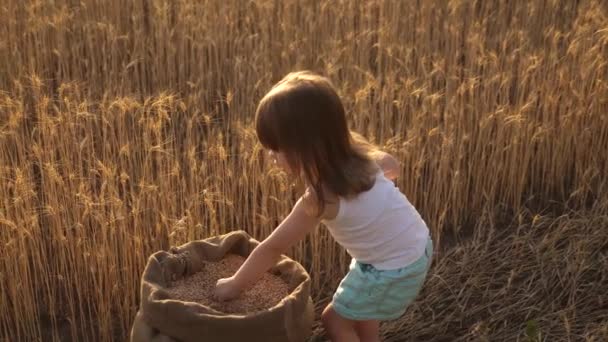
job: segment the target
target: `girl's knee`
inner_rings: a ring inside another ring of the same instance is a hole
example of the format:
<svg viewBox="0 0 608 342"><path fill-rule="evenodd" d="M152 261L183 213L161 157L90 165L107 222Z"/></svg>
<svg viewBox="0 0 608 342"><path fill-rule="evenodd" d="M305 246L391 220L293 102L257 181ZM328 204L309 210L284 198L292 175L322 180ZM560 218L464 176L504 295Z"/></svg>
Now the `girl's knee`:
<svg viewBox="0 0 608 342"><path fill-rule="evenodd" d="M321 321L322 323L326 328L330 325L333 318L333 308L331 307L331 303L330 305L326 306L321 315Z"/></svg>
<svg viewBox="0 0 608 342"><path fill-rule="evenodd" d="M326 330L331 333L337 331L343 330L343 329L348 326L348 322L340 318L337 313L333 308L330 303L323 311L321 315L321 321Z"/></svg>
<svg viewBox="0 0 608 342"><path fill-rule="evenodd" d="M356 332L359 337L361 342L379 342L380 340L379 333L379 329L380 321L370 320L368 321L359 321L355 323L355 328Z"/></svg>
<svg viewBox="0 0 608 342"><path fill-rule="evenodd" d="M355 332L353 323L350 321L345 319L338 315L330 304L326 307L321 315L321 320L324 327L330 340L336 342L359 342L359 338Z"/></svg>

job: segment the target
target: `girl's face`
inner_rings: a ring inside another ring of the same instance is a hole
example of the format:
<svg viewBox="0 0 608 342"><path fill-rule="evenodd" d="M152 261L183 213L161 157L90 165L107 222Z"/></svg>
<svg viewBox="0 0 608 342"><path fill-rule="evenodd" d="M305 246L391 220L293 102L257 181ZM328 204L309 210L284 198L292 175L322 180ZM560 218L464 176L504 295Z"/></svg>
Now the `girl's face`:
<svg viewBox="0 0 608 342"><path fill-rule="evenodd" d="M290 167L289 166L285 156L282 152L279 152L270 150L269 152L269 156L273 164L277 165L282 169L289 174L293 173L292 172Z"/></svg>

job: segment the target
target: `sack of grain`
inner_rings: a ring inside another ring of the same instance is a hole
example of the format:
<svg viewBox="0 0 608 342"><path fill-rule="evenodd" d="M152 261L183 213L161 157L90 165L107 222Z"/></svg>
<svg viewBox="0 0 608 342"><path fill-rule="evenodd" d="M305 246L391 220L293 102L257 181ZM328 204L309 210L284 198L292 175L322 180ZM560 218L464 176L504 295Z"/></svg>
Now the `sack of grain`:
<svg viewBox="0 0 608 342"><path fill-rule="evenodd" d="M140 306L131 331L131 342L248 341L284 341L289 342L304 341L311 336L314 310L310 294L310 277L300 264L284 256L269 272L282 280L286 286L281 286L268 274L263 287L277 293L265 294L255 287L242 295L239 302L222 304L210 302L208 296L222 267L227 269L223 272L232 272L244 258L229 255L234 254L243 257L247 257L259 243L242 230L204 240L191 242L166 252L157 252L150 257L142 276ZM192 293L196 288L193 283L201 281L201 293ZM283 290L287 295L281 299L276 294ZM271 303L280 299L277 304Z"/></svg>

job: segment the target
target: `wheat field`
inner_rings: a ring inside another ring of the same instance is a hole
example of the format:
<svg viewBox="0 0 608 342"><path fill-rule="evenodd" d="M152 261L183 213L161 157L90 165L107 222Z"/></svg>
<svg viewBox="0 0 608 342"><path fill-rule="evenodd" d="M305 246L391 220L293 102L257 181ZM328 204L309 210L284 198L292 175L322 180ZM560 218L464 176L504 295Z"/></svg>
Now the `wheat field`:
<svg viewBox="0 0 608 342"><path fill-rule="evenodd" d="M300 190L266 160L252 125L256 104L273 83L290 71L308 69L327 75L336 85L347 109L349 125L397 157L403 165L396 183L427 220L439 250L423 292L403 318L382 325L385 341L607 341L608 331L608 3L599 0L463 1L377 0L363 1L261 0L257 1L117 0L1 0L0 9L0 341L125 341L138 307L139 278L148 256L157 250L241 228L262 240L289 211ZM315 303L320 311L348 266L349 258L322 226L288 253L311 272ZM316 324L313 340L324 341L324 331Z"/></svg>

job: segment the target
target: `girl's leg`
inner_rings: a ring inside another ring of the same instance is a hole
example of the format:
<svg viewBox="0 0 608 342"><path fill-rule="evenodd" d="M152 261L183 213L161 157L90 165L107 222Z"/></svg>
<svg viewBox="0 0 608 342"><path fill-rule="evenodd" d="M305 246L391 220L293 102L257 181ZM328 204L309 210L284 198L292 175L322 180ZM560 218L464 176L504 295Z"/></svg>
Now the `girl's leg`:
<svg viewBox="0 0 608 342"><path fill-rule="evenodd" d="M354 326L356 332L361 342L380 342L379 331L380 322L377 320L367 320L365 321L355 321Z"/></svg>
<svg viewBox="0 0 608 342"><path fill-rule="evenodd" d="M322 323L329 336L329 337L332 342L356 342L360 341L355 329L355 322L342 317L334 310L331 302L324 310L321 316Z"/></svg>

